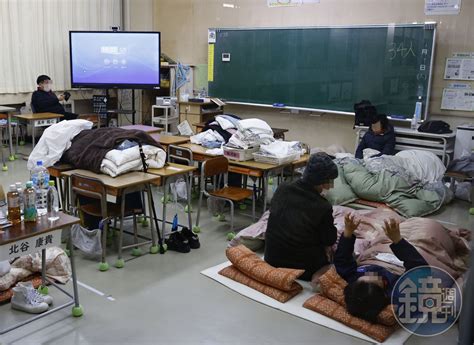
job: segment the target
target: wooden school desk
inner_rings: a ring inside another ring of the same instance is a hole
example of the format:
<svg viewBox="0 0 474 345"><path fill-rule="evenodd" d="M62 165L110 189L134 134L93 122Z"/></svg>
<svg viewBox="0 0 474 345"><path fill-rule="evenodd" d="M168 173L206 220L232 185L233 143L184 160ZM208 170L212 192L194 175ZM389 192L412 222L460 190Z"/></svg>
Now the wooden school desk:
<svg viewBox="0 0 474 345"><path fill-rule="evenodd" d="M52 285L70 298L70 300L60 305L56 305L56 303L45 312L6 328L0 331L0 335L10 331L72 305L74 305L72 312L73 316L79 317L83 315L83 310L79 303L79 298L77 286L77 279L72 240L72 236L68 236L70 252L70 259L72 275L73 295L68 292L46 277L46 250L48 247L59 246L61 242L61 233L62 229L66 229L70 231L71 226L80 222L80 218L72 217L59 211L59 219L53 222L49 221L47 215L38 218L36 222L27 223L23 222L8 228L0 232L0 255L1 261L13 259L19 256L36 253L41 251L42 263L42 286L46 290L47 283Z"/></svg>
<svg viewBox="0 0 474 345"><path fill-rule="evenodd" d="M281 175L285 167L293 167L293 163L295 165L293 169L304 166L305 166L310 155L303 155L301 158L295 161L279 165L275 165L264 163L255 162L254 160L246 161L239 161L229 160L229 172L237 173L254 178L261 178L263 182L263 201L264 199L263 211L265 212L267 204L268 188L269 178L272 176L276 176ZM200 162L213 158L218 156L206 153L207 149L200 145L189 143L180 145L179 146L190 149L192 151L194 160Z"/></svg>
<svg viewBox="0 0 474 345"><path fill-rule="evenodd" d="M150 221L151 239L137 244L123 246L123 223L125 204L125 195L135 192L147 191L148 201L149 214L153 216L151 197L151 184L161 185L161 177L159 176L142 172L131 172L118 176L114 178L108 175L95 173L87 170L76 169L62 172L61 175L65 177L69 180L68 184L70 200L72 196L72 188L70 179L72 175L79 175L96 179L102 182L106 188L107 198L107 202L117 203L117 198L121 195L121 215L118 258L115 265L118 269L124 266L124 261L122 258L122 249L124 249L146 245L151 243L150 253L154 254L157 253L159 249L157 245L154 229L154 224ZM102 264L107 265L105 261L106 256L105 252L106 248L103 248L103 255ZM73 205L71 199L69 204ZM143 205L144 210L145 212L145 205Z"/></svg>
<svg viewBox="0 0 474 345"><path fill-rule="evenodd" d="M189 142L189 138L187 137L168 135L163 135L158 133L154 133L149 135L162 146L165 151L167 151L168 146L171 145L180 145Z"/></svg>
<svg viewBox="0 0 474 345"><path fill-rule="evenodd" d="M289 131L288 129L278 128L273 128L272 126L272 129L274 136L275 139L280 139L284 140L285 138L285 133ZM197 132L201 132L205 126L206 124L206 122L199 122L201 123L192 124L196 127L197 131Z"/></svg>
<svg viewBox="0 0 474 345"><path fill-rule="evenodd" d="M24 121L32 123L32 143L33 149L35 146L35 127L47 127L58 122L61 118L65 117L61 114L49 113L35 113L33 114L29 114L13 115L20 120L24 120ZM16 144L18 150L18 130L17 132L16 139L17 143Z"/></svg>
<svg viewBox="0 0 474 345"><path fill-rule="evenodd" d="M132 130L140 130L148 133L149 134L155 133L159 133L164 130L163 129L163 128L156 127L143 125L128 125L124 126L121 126L120 128Z"/></svg>
<svg viewBox="0 0 474 345"><path fill-rule="evenodd" d="M165 234L166 220L166 208L168 193L169 185L174 182L180 178L184 178L186 185L187 196L188 218L188 225L190 230L192 229L191 208L191 185L190 181L193 175L193 172L198 169L194 166L190 166L173 163L167 163L163 168L157 169L148 169L147 173L155 175L162 177L159 185L163 187L164 194L163 198L162 221L162 238L165 238L166 232Z"/></svg>

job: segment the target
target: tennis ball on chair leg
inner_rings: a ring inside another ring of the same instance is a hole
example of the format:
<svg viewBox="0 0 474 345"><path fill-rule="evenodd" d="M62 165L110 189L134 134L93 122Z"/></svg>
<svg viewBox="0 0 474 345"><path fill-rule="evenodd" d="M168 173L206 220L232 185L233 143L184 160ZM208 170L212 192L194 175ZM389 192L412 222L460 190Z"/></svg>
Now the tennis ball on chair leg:
<svg viewBox="0 0 474 345"><path fill-rule="evenodd" d="M201 228L198 226L194 226L192 229L193 232L196 233L196 234L201 232Z"/></svg>
<svg viewBox="0 0 474 345"><path fill-rule="evenodd" d="M469 213L472 215L474 215L474 207L469 209Z"/></svg>
<svg viewBox="0 0 474 345"><path fill-rule="evenodd" d="M233 240L236 236L237 235L233 232L229 232L227 235L227 240L229 241Z"/></svg>

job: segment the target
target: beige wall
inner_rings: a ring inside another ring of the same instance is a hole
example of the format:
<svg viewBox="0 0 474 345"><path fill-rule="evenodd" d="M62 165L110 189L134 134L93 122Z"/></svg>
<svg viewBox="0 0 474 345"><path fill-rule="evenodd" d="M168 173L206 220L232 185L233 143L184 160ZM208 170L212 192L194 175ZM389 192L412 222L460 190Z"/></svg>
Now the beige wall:
<svg viewBox="0 0 474 345"><path fill-rule="evenodd" d="M474 0L463 0L461 14L454 16L432 16L428 17L424 15L424 0L321 0L320 4L305 5L300 7L276 8L268 8L265 0L154 0L154 28L162 32L162 48L165 53L182 62L198 65L207 63L207 28L212 27L271 27L367 24L406 23L432 21L438 21L438 34L430 109L431 119L444 119L453 126L473 120L474 113L449 111L440 110L442 90L447 84L443 77L445 59L456 51L474 51ZM243 116L258 116L263 118L275 127L286 127L290 129L289 138L299 139L318 146L338 143L351 150L354 145L354 134L352 130L353 117L327 115L320 117L310 117L306 114L295 115L281 114L276 110L252 107L232 106L227 110ZM221 5L225 2L234 4L237 8L225 8Z"/></svg>

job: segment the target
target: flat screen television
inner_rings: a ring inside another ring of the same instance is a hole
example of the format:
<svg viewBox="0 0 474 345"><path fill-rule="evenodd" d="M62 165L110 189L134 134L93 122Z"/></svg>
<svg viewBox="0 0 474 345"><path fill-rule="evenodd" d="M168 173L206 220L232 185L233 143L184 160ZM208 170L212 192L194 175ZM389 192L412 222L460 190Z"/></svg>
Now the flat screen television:
<svg viewBox="0 0 474 345"><path fill-rule="evenodd" d="M160 87L160 32L80 31L69 31L71 84L73 88L87 87L92 88L154 89Z"/></svg>

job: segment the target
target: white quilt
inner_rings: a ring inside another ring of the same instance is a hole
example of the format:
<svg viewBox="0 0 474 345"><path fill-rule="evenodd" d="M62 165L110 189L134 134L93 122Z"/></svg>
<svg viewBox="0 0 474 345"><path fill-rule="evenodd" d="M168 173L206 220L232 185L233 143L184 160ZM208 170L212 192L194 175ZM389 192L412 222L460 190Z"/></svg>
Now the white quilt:
<svg viewBox="0 0 474 345"><path fill-rule="evenodd" d="M138 145L122 151L115 149L108 152L103 160L101 164L101 172L102 172L113 177L123 174L130 171L140 170L143 168ZM166 153L161 149L157 147L149 145L143 145L143 151L149 168L159 168L163 167L166 161Z"/></svg>

